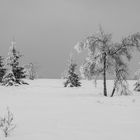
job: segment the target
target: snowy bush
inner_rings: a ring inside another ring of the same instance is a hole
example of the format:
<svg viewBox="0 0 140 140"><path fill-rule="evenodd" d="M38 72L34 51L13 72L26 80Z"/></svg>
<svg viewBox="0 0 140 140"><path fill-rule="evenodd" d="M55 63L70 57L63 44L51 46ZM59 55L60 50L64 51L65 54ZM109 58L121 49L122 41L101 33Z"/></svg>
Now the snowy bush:
<svg viewBox="0 0 140 140"><path fill-rule="evenodd" d="M7 108L7 113L4 117L0 118L0 128L3 132L5 137L8 137L13 130L14 130L16 126L13 121L14 119L14 117L10 110Z"/></svg>

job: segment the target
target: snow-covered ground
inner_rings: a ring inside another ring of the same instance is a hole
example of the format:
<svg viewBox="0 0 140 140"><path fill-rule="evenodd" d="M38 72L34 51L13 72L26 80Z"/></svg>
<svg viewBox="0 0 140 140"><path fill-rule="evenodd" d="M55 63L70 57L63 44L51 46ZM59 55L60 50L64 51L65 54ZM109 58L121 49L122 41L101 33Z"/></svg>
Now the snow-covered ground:
<svg viewBox="0 0 140 140"><path fill-rule="evenodd" d="M15 140L140 140L140 98L139 93L133 92L134 95L128 96L116 96L112 98L102 96L102 82L101 80L97 82L97 88L94 87L94 82L90 81L83 81L82 84L83 86L79 88L63 88L63 80L42 79L38 79L40 80L30 81L30 86L12 87L4 87L0 86L0 116L4 115L7 105L13 113L15 117L16 128L15 129L8 138L4 138L0 133L0 139ZM111 93L112 87L112 83L111 79L108 83L108 92ZM133 90L134 81L129 81L130 85L130 89Z"/></svg>

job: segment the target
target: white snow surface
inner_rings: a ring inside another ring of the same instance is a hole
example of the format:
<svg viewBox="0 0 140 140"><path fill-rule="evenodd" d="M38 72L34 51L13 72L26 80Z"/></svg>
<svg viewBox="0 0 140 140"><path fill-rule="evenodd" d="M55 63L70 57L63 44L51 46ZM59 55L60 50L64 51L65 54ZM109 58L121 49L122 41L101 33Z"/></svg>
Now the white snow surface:
<svg viewBox="0 0 140 140"><path fill-rule="evenodd" d="M134 92L133 90L135 81L129 81L131 92L132 90L134 95L127 96L123 96L105 97L102 95L103 91L103 87L102 80L97 81L97 86L95 89L93 81L82 81L82 87L76 88L63 88L63 80L55 79L39 79L32 81L26 81L31 84L18 87L6 87L0 86L0 116L5 115L7 105L10 109L10 110L14 115L14 122L16 123L16 127L13 131L8 138L4 138L3 134L4 133L0 132L0 139L3 140L140 140L140 92ZM110 80L107 81L108 87L108 93L111 93L113 82Z"/></svg>

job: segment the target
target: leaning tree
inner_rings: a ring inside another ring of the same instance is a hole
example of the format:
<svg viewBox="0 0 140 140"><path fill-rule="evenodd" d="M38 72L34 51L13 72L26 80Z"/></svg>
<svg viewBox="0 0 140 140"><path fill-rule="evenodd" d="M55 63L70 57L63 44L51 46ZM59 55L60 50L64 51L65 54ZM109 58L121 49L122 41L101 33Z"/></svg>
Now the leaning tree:
<svg viewBox="0 0 140 140"><path fill-rule="evenodd" d="M85 39L83 41L79 42L76 44L75 49L79 52L84 51L82 50L87 49L88 51L88 55L86 59L84 64L82 65L82 69L85 76L89 76L92 77L96 76L103 75L103 85L104 89L103 90L104 96L107 96L106 77L107 71L109 74L113 74L115 75L114 86L112 93L112 97L113 96L115 91L119 84L120 85L124 85L124 81L126 81L127 69L124 68L126 64L124 62L123 57L126 57L129 61L131 58L131 53L130 53L133 48L140 48L139 39L140 41L140 34L138 33L132 35L125 38L120 42L122 43L113 43L111 34L106 34L100 27L99 33L89 36ZM120 65L123 68L119 69Z"/></svg>
<svg viewBox="0 0 140 140"><path fill-rule="evenodd" d="M116 88L118 90L120 86L121 90L121 94L127 95L131 93L130 92L127 87L128 87L127 79L128 75L128 67L126 63L125 64L123 59L125 55L125 57L126 57L128 61L130 61L132 57L132 53L131 52L135 49L139 51L140 51L140 33L134 33L136 34L129 35L129 36L122 39L121 43L118 43L114 45L115 49L114 48L111 54L114 57L112 58L116 57L115 60L116 61L115 66L115 71L114 86L111 96L113 96L115 92Z"/></svg>

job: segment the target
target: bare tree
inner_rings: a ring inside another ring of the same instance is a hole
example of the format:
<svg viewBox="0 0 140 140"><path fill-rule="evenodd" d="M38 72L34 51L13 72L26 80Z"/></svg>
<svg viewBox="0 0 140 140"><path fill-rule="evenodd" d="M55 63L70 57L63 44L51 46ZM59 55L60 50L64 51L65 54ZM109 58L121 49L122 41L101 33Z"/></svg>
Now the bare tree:
<svg viewBox="0 0 140 140"><path fill-rule="evenodd" d="M88 58L87 56L86 61L84 64L84 70L85 74L84 75L88 73L92 78L94 75L99 76L99 75L103 75L103 85L104 89L103 90L104 96L107 96L106 77L107 71L109 74L113 74L115 73L116 77L119 76L122 71L116 72L118 71L116 66L119 64L118 59L119 58L120 59L125 56L129 61L131 58L131 53L130 53L133 48L140 48L139 39L140 41L140 34L138 33L134 34L123 39L121 43L113 43L111 34L105 34L103 30L100 27L99 33L91 35L84 40L78 43L77 44L75 47L78 52L80 52L87 48L88 52ZM114 90L116 89L116 84L117 86L119 82L120 84L120 78L116 78L114 86L115 87ZM124 79L122 81L126 79L124 77ZM124 76L120 77L123 78L123 77ZM85 71L86 69L86 73Z"/></svg>
<svg viewBox="0 0 140 140"><path fill-rule="evenodd" d="M88 56L84 65L84 69L87 70L90 75L91 76L103 74L103 85L104 89L103 90L104 96L107 96L106 78L106 74L107 70L111 64L109 66L109 60L110 58L108 54L109 51L112 46L112 40L111 42L112 35L110 34L105 34L101 28L99 32L99 33L88 37L84 40L76 45L76 49L82 51L80 50L87 49L88 49Z"/></svg>
<svg viewBox="0 0 140 140"><path fill-rule="evenodd" d="M130 91L128 89L127 79L128 75L128 69L127 64L124 63L123 58L125 56L129 62L131 60L132 56L131 52L135 49L138 49L136 50L140 51L140 33L136 33L131 35L130 35L127 37L123 39L122 40L120 44L115 44L114 47L115 48L111 53L111 54L115 60L115 71L114 86L111 96L111 98L114 94L116 89L118 89L118 87L121 87L122 91L121 90L121 94L128 95L130 94Z"/></svg>

